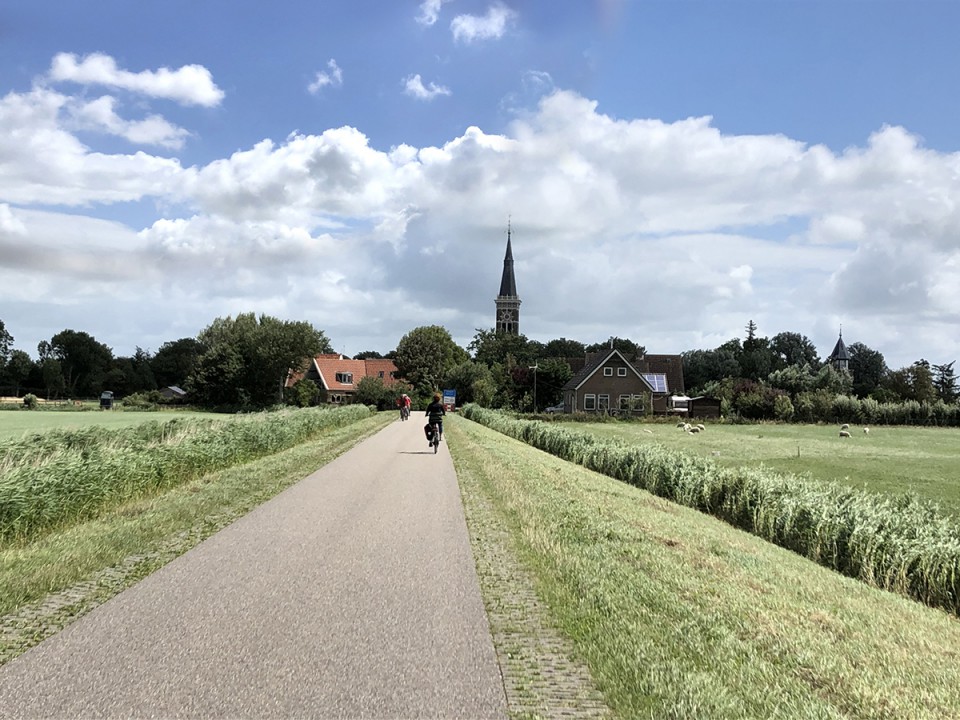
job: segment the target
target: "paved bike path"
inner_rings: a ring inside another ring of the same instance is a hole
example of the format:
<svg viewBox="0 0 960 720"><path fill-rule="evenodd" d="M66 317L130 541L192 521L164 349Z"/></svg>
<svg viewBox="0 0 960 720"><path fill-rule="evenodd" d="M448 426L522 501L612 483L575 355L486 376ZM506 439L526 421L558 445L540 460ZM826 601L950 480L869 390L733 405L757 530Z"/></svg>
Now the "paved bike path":
<svg viewBox="0 0 960 720"><path fill-rule="evenodd" d="M481 598L453 466L444 442L436 456L423 437L421 413L415 413L410 421L394 423L35 648L0 669L0 717L140 717L505 718L504 691Z"/></svg>

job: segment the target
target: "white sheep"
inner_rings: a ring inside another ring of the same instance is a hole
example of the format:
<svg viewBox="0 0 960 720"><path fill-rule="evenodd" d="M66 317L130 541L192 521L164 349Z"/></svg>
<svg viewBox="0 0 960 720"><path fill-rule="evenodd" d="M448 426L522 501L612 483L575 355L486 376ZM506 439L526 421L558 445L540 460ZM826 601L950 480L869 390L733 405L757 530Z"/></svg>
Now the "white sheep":
<svg viewBox="0 0 960 720"><path fill-rule="evenodd" d="M696 426L692 426L688 428L688 432L692 434L698 433L700 432L700 428Z"/></svg>
<svg viewBox="0 0 960 720"><path fill-rule="evenodd" d="M686 432L690 431L691 425L688 423L684 423L681 427L682 430Z"/></svg>
<svg viewBox="0 0 960 720"><path fill-rule="evenodd" d="M848 430L849 428L849 424L845 423L843 424L842 424L840 429L843 430Z"/></svg>
<svg viewBox="0 0 960 720"><path fill-rule="evenodd" d="M869 431L869 427L864 427L863 429L864 435L869 434L870 430Z"/></svg>
<svg viewBox="0 0 960 720"><path fill-rule="evenodd" d="M703 424L699 424L696 426L700 432L705 431L705 427Z"/></svg>
<svg viewBox="0 0 960 720"><path fill-rule="evenodd" d="M849 437L851 436L849 432L842 429L839 433L839 437L843 438L845 437Z"/></svg>
<svg viewBox="0 0 960 720"><path fill-rule="evenodd" d="M652 431L648 429L644 429L643 431L648 434L653 434L653 432Z"/></svg>
<svg viewBox="0 0 960 720"><path fill-rule="evenodd" d="M686 423L681 420L681 421L678 422L676 426L678 428L682 428L684 427Z"/></svg>

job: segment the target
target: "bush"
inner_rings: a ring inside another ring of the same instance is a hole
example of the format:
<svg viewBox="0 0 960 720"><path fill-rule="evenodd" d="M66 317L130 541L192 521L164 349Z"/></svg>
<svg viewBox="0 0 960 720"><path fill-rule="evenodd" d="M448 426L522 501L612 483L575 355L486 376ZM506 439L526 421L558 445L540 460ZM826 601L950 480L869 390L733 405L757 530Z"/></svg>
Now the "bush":
<svg viewBox="0 0 960 720"><path fill-rule="evenodd" d="M37 396L31 393L27 393L23 398L23 406L29 409L36 409L39 405Z"/></svg>

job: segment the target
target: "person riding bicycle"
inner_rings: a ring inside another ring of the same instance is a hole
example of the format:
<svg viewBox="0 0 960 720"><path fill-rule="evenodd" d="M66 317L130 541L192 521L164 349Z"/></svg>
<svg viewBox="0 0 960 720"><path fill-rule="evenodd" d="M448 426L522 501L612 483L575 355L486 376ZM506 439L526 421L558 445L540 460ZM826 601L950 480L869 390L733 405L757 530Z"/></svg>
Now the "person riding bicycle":
<svg viewBox="0 0 960 720"><path fill-rule="evenodd" d="M432 402L426 408L425 414L428 418L428 423L425 427L425 431L428 441L430 440L430 425L437 425L439 439L442 440L443 428L443 421L442 419L445 414L445 408L441 401L441 395L438 393L434 393Z"/></svg>

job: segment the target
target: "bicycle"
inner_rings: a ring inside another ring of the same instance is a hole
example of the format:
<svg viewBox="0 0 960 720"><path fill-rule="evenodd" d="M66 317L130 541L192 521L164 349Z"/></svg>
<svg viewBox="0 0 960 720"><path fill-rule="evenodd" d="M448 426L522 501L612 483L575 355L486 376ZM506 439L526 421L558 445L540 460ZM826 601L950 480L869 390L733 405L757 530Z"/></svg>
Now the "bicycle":
<svg viewBox="0 0 960 720"><path fill-rule="evenodd" d="M409 419L410 413L410 409L405 406L401 406L400 411L400 417L401 421L405 421Z"/></svg>
<svg viewBox="0 0 960 720"><path fill-rule="evenodd" d="M435 455L438 451L440 440L440 427L438 423L430 423L431 431L431 437L430 444L432 445Z"/></svg>

